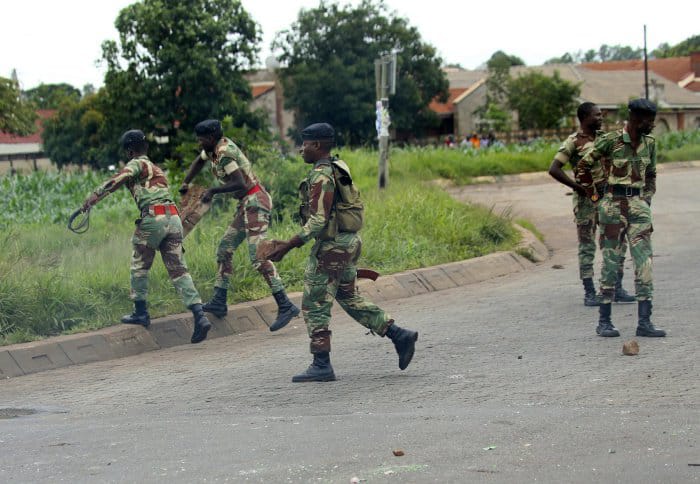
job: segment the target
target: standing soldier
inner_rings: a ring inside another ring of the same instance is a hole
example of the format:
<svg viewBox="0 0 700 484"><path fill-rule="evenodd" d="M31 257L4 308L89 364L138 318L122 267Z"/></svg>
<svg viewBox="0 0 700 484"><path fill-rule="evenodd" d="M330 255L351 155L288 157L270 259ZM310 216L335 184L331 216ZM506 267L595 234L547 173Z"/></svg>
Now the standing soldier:
<svg viewBox="0 0 700 484"><path fill-rule="evenodd" d="M272 209L272 199L259 182L248 159L233 141L223 136L222 126L218 120L206 120L197 124L194 129L202 151L194 161L179 191L182 195L188 191L190 182L201 170L207 160L211 160L213 173L224 184L219 187L212 187L203 194L201 201L208 204L216 194L231 192L239 201L236 213L233 220L227 229L220 243L216 254L218 266L215 284L215 294L212 300L203 306L204 310L220 317L227 315L227 291L233 270L232 263L233 253L243 241L247 239L249 256L254 268L261 274L269 286L278 306L278 316L269 329L274 332L287 325L290 320L301 312L287 297L284 286L273 263L268 260L257 259L257 246L266 236Z"/></svg>
<svg viewBox="0 0 700 484"><path fill-rule="evenodd" d="M328 123L317 123L309 126L302 131L303 143L300 152L305 162L314 166L300 186L302 230L288 241L280 242L269 251L269 258L276 261L281 259L293 248L300 247L310 240L315 239L305 270L302 309L310 339L310 350L313 355L313 361L306 371L292 378L292 382L323 381L335 381L335 374L330 362L331 334L329 325L334 298L349 315L372 332L391 339L399 356L399 367L402 371L408 366L414 354L418 333L400 328L383 310L360 295L357 286L357 262L360 256L362 243L358 232L362 225L363 206L346 164L330 155L330 151L334 145L334 130Z"/></svg>
<svg viewBox="0 0 700 484"><path fill-rule="evenodd" d="M599 322L596 331L602 337L619 337L619 332L611 322L611 302L613 298L622 241L627 237L635 268L636 298L638 302L638 325L636 331L636 336L661 337L666 335L665 331L655 328L651 321L653 285L652 280L652 253L651 234L653 230L650 204L656 189L656 148L654 138L649 135L653 129L657 106L645 99L637 99L629 102L629 120L624 128L598 137L593 147L578 164L577 173L582 185L592 199L602 198L598 205L599 222L601 226L601 247L603 258L601 281L602 299L599 309ZM607 176L605 192L600 192L594 181L596 177L594 173L602 160Z"/></svg>
<svg viewBox="0 0 700 484"><path fill-rule="evenodd" d="M131 266L131 294L135 308L133 314L122 317L121 322L127 324L137 324L146 327L150 326L150 318L147 307L148 274L154 259L156 251L160 251L166 270L188 309L192 311L194 318L194 330L191 340L192 344L205 340L211 325L203 312L201 300L186 266L182 252L182 224L176 207L169 192L167 180L162 170L148 159L147 153L148 145L144 133L139 130L129 130L122 135L121 144L129 161L123 169L103 184L87 198L82 207L84 213L106 196L125 184L130 191L141 213L132 241L134 251Z"/></svg>
<svg viewBox="0 0 700 484"><path fill-rule="evenodd" d="M572 134L563 142L554 158L549 169L549 174L559 182L573 189L573 203L574 217L577 228L579 268L580 275L584 288L584 306L598 306L600 302L597 298L593 281L593 264L596 250L595 235L598 224L597 203L589 198L576 173L577 164L587 149L591 148L596 137L603 134L601 130L603 116L600 108L592 102L584 102L577 108L577 116L579 120L581 129L577 132ZM620 259L615 286L614 302L634 302L635 298L627 293L622 286L624 259L628 244L623 239L620 246ZM598 193L604 193L606 180L602 168L598 167L592 171L593 177L593 183L599 188ZM569 162L576 179L572 180L562 169Z"/></svg>

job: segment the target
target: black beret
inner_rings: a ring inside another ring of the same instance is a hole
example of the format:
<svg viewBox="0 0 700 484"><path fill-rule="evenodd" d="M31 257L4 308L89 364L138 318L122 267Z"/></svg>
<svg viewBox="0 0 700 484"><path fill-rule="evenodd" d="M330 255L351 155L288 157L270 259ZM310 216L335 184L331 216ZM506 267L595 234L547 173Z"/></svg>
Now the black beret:
<svg viewBox="0 0 700 484"><path fill-rule="evenodd" d="M120 140L121 146L125 149L131 148L131 147L140 143L146 140L145 134L140 130L128 130L122 134Z"/></svg>
<svg viewBox="0 0 700 484"><path fill-rule="evenodd" d="M652 102L646 99L640 99L631 100L628 104L628 108L630 112L642 114L651 114L656 115L657 111L657 106Z"/></svg>
<svg viewBox="0 0 700 484"><path fill-rule="evenodd" d="M333 142L335 133L333 128L330 124L326 123L316 123L308 126L302 130L301 134L302 140L313 141L329 140Z"/></svg>
<svg viewBox="0 0 700 484"><path fill-rule="evenodd" d="M197 136L222 135L222 127L220 121L215 119L209 119L199 122L195 127L195 133Z"/></svg>

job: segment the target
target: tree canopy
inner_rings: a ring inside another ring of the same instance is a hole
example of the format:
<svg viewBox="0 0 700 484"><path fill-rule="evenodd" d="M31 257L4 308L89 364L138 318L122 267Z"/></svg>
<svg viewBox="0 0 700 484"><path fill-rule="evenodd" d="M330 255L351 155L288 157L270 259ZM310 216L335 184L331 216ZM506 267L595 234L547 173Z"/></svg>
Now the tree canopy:
<svg viewBox="0 0 700 484"><path fill-rule="evenodd" d="M671 47L668 43L663 43L656 49L652 53L653 56L657 58L664 58L684 56L688 56L694 52L700 51L700 35L695 35Z"/></svg>
<svg viewBox="0 0 700 484"><path fill-rule="evenodd" d="M18 84L14 80L0 77L0 131L11 133L20 136L28 135L35 130L35 126L34 122L37 117L34 107L31 103L24 100L22 98Z"/></svg>
<svg viewBox="0 0 700 484"><path fill-rule="evenodd" d="M34 103L38 109L59 109L65 103L76 103L81 99L81 94L80 90L66 83L58 84L41 84L37 87L25 91L25 95L30 102Z"/></svg>
<svg viewBox="0 0 700 484"><path fill-rule="evenodd" d="M554 72L553 76L547 76L539 72L532 71L510 79L508 83L508 103L511 108L518 112L518 122L521 129L547 129L559 127L564 119L569 116L575 111L577 104L577 98L580 93L580 85L572 83L561 78L558 71Z"/></svg>
<svg viewBox="0 0 700 484"><path fill-rule="evenodd" d="M628 46L618 45L611 45L603 44L597 50L591 49L584 52L580 51L564 54L560 57L555 57L545 61L545 64L558 64L581 63L602 62L626 60L642 59L644 53L643 48L636 48Z"/></svg>
<svg viewBox="0 0 700 484"><path fill-rule="evenodd" d="M427 107L435 97L446 99L448 84L435 48L423 41L417 29L409 25L406 19L398 17L381 2L364 0L357 6L340 6L322 1L318 7L301 11L290 29L278 33L272 47L280 53L279 59L285 67L279 72L284 87L287 107L297 110L297 127L313 122L325 121L335 126L340 141L354 145L362 144L375 139L375 59L394 50L398 51L398 68L396 94L389 98L392 127L418 134L424 129L437 123L437 118Z"/></svg>

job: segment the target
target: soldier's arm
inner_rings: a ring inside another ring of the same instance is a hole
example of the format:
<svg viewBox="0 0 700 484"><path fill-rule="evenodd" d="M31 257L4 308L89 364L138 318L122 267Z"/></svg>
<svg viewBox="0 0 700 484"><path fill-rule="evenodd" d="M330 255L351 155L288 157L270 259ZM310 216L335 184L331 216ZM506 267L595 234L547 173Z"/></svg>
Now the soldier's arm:
<svg viewBox="0 0 700 484"><path fill-rule="evenodd" d="M572 154L572 149L575 149L575 146L571 140L567 139L560 147L551 164L548 172L550 176L564 185L569 187L581 195L586 196L586 190L574 180L570 178L563 168L570 161Z"/></svg>
<svg viewBox="0 0 700 484"><path fill-rule="evenodd" d="M200 152L192 163L184 179L179 191L182 195L188 191L188 185L201 170L206 162L206 160L202 157Z"/></svg>
<svg viewBox="0 0 700 484"><path fill-rule="evenodd" d="M600 163L600 161L605 155L607 151L607 145L602 137L599 137L591 147L589 147L582 158L578 163L576 169L577 173L577 177L580 181L580 185L584 188L589 197L595 195L595 189L593 181L592 170L596 163ZM600 196L603 194L598 194L596 195Z"/></svg>
<svg viewBox="0 0 700 484"><path fill-rule="evenodd" d="M83 205L83 210L86 210L91 207L129 181L139 176L141 172L140 164L136 160L131 160L125 167L97 188L85 201Z"/></svg>
<svg viewBox="0 0 700 484"><path fill-rule="evenodd" d="M650 206L652 197L655 195L656 189L656 179L657 175L656 168L656 145L655 143L651 145L650 154L650 163L646 169L645 178L645 184L643 192L644 199Z"/></svg>
<svg viewBox="0 0 700 484"><path fill-rule="evenodd" d="M327 225L330 215L333 202L335 187L335 183L332 177L322 173L317 176L309 188L310 193L309 208L309 217L306 223L296 237L303 243L305 243L319 235Z"/></svg>
<svg viewBox="0 0 700 484"><path fill-rule="evenodd" d="M245 193L250 187L248 187L238 164L235 159L228 157L223 157L220 162L223 167L226 174L223 185L210 188L205 194L202 199L205 202L216 194L224 193L237 192L239 197Z"/></svg>

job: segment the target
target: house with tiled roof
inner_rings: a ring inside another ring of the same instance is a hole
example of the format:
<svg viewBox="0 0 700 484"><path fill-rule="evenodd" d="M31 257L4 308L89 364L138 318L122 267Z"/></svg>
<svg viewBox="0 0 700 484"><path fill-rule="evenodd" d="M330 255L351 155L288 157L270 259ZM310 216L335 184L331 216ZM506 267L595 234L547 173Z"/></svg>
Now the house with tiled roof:
<svg viewBox="0 0 700 484"><path fill-rule="evenodd" d="M535 71L551 77L556 70L561 78L580 85L581 91L578 101L590 101L599 105L613 119L620 107L631 99L645 96L644 70L600 68L601 63L592 68L588 65L558 64L538 66L517 66L511 68L510 74L514 77ZM649 96L659 107L655 133L691 129L700 129L700 95L686 87L693 83L679 66L683 63L664 62L656 66L670 77L665 77L655 71L648 72ZM440 134L452 134L459 138L479 130L483 123L474 112L486 102L486 80L489 72L482 70L467 71L460 69L445 70L450 86L450 99L445 103L432 102L431 107L441 118L443 128ZM513 129L517 129L517 113L513 113ZM452 132L443 130L451 125ZM576 123L572 117L572 126Z"/></svg>
<svg viewBox="0 0 700 484"><path fill-rule="evenodd" d="M18 136L10 133L0 132L0 175L7 172L36 170L41 166L50 165L49 160L45 156L43 152L41 134L43 130L43 121L55 114L56 110L37 110L38 116L35 122L36 130L32 134L25 136Z"/></svg>
<svg viewBox="0 0 700 484"><path fill-rule="evenodd" d="M284 96L282 87L280 82L274 71L266 70L259 70L248 73L246 77L251 89L252 99L250 106L252 110L261 109L267 113L270 127L274 133L286 139L289 129L293 128L295 119L293 112L284 108Z"/></svg>

